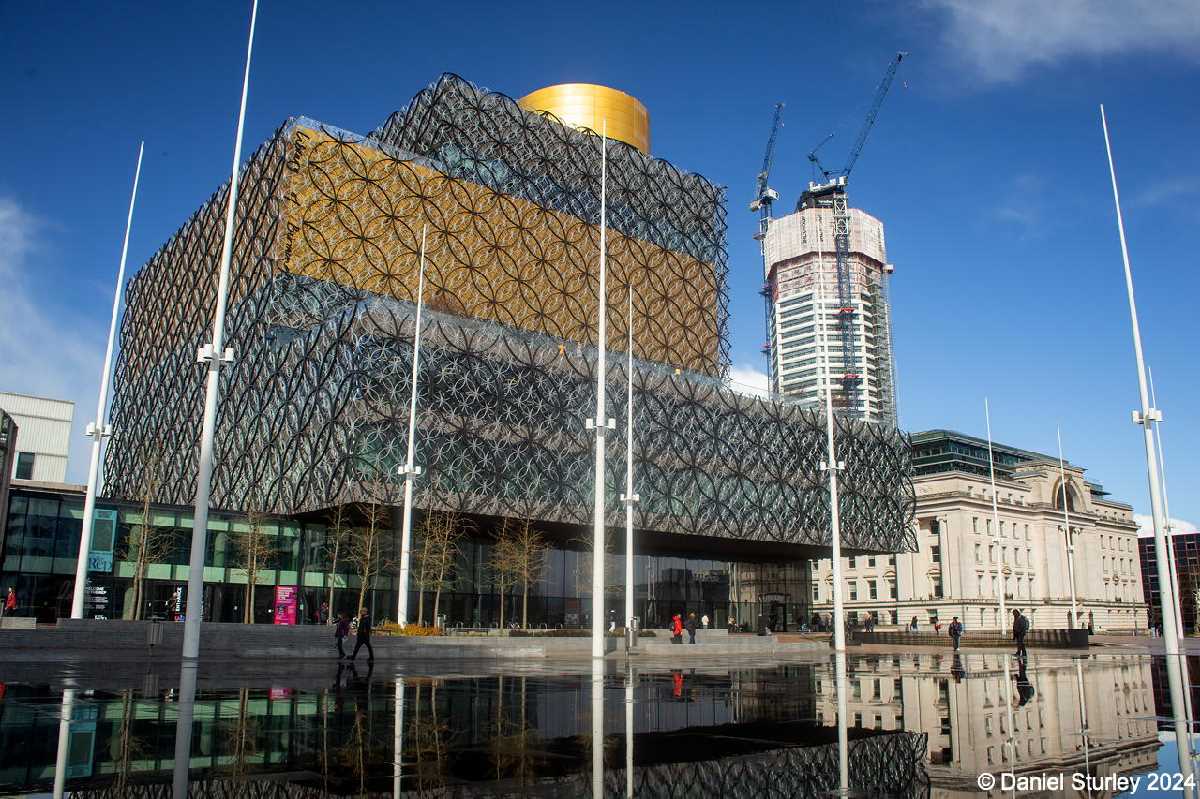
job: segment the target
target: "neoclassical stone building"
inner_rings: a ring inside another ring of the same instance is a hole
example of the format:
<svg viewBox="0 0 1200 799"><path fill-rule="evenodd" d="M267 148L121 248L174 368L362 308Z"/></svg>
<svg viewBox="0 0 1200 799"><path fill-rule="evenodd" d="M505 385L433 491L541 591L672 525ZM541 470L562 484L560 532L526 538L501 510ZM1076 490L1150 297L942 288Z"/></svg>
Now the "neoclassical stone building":
<svg viewBox="0 0 1200 799"><path fill-rule="evenodd" d="M1155 767L1160 746L1153 714L1157 713L1151 664L1144 657L1125 655L1094 660L1085 666L1062 662L1025 669L1014 658L994 652L985 655L906 657L901 656L855 659L847 679L848 724L854 728L923 733L928 736L927 769L933 799L981 796L976 779L981 774L1012 770L1022 774L1131 774ZM816 679L816 713L820 723L836 723L837 682L827 671ZM1088 795L1067 790L1064 795Z"/></svg>
<svg viewBox="0 0 1200 799"><path fill-rule="evenodd" d="M999 529L993 527L986 440L938 429L913 436L918 552L891 556L870 555L844 558L846 612L862 620L873 614L880 625L909 623L915 616L921 628L958 616L969 630L999 627L998 590L1004 581L1007 609L1020 608L1038 628L1060 628L1070 625L1070 585L1058 458L994 443ZM1136 529L1130 505L1111 498L1099 484L1085 479L1083 467L1066 464L1067 498L1074 548L1077 618L1073 624L1108 631L1145 631L1148 615L1142 588ZM812 600L819 613L832 609L832 573L829 559L815 563Z"/></svg>

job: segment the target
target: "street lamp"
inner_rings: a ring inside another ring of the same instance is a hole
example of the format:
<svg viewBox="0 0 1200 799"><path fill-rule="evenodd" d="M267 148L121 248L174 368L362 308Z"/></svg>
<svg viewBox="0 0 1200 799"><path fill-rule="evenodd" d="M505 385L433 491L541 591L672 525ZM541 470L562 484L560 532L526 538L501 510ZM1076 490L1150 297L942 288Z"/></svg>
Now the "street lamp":
<svg viewBox="0 0 1200 799"><path fill-rule="evenodd" d="M218 282L212 340L198 350L198 361L206 365L207 377L197 474L197 491L194 505L193 528L190 550L183 649L183 658L198 658L202 617L203 576L213 464L213 454L220 385L220 370L223 364L233 364L233 350L224 346L224 331L234 234L234 221L238 194L239 174L250 68L258 1L253 0L244 77L234 150Z"/></svg>
<svg viewBox="0 0 1200 799"><path fill-rule="evenodd" d="M100 381L99 392L95 422L88 424L87 435L93 439L87 484L76 573L71 610L71 619L83 619L83 607L94 525L95 506L100 485L99 476L101 451L104 439L111 435L111 427L106 423L107 397L118 316L124 280L131 226L144 150L143 142L140 146L127 218L127 223L114 293L110 325Z"/></svg>

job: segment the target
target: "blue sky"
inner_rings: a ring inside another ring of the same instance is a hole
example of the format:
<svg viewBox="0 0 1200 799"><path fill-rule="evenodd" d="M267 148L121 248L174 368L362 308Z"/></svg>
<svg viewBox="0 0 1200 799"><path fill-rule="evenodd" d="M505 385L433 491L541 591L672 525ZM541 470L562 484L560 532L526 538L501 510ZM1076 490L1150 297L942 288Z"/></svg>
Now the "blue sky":
<svg viewBox="0 0 1200 799"><path fill-rule="evenodd" d="M651 112L654 153L729 188L729 253L734 366L743 377L763 368L760 276L750 201L774 102L788 103L772 181L787 208L810 178L806 152L831 129L839 135L825 150L833 162L853 138L880 75L896 49L910 52L855 173L851 202L884 220L895 273L892 287L902 426L911 430L944 427L983 434L983 395L990 395L996 440L1053 453L1060 423L1068 458L1142 513L1149 508L1140 432L1128 419L1138 400L1121 265L1097 107L1107 105L1122 189L1144 339L1163 407L1172 516L1200 522L1196 333L1200 238L1200 16L1191 0L1084 2L929 0L920 3L605 5L600 9L560 3L341 4L261 1L246 132L247 154L289 115L303 114L364 133L445 70L515 97L546 84L579 80L612 85L638 96ZM78 428L92 416L107 318L138 139L146 139L147 152L130 251L130 267L143 263L228 175L243 63L248 3L28 4L0 4L0 104L5 110L0 198L0 388L76 399ZM76 437L71 477L83 480L85 439Z"/></svg>

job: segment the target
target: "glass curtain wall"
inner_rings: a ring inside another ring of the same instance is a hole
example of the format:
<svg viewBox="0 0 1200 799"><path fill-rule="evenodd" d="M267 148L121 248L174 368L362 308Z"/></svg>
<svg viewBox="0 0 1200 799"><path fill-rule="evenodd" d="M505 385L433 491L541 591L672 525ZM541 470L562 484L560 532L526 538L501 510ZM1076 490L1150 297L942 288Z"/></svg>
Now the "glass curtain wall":
<svg viewBox="0 0 1200 799"><path fill-rule="evenodd" d="M205 561L205 614L208 621L273 623L276 587L296 588L298 623L316 623L341 611L352 615L362 602L379 621L392 617L396 599L392 575L399 549L390 529L380 536L370 590L362 591L362 545L360 527L336 544L326 525L271 518L256 519L214 512L211 516ZM708 616L711 627L755 631L768 624L773 630L797 630L810 616L811 585L807 561L755 563L666 555L648 555L635 558L635 612L644 628L666 629L674 614ZM559 544L548 550L540 577L528 586L527 615L521 615L525 586L519 582L500 593L490 565L493 543L487 540L467 538L437 604L447 626L492 627L499 625L503 601L505 623L557 629L591 626L591 552ZM104 589L88 615L107 618L180 620L186 603L187 561L192 530L190 514L177 509L151 508L149 520L143 520L141 507L101 505L100 509L117 511L117 535L111 573L91 573L90 586ZM12 585L18 593L19 613L50 622L69 613L82 515L81 498L12 495L0 579L0 592ZM622 627L624 555L606 555L606 620ZM423 608L422 621L433 624L434 590L410 593L410 609ZM138 570L143 574L140 591L134 589ZM140 542L149 528L144 555ZM253 570L254 592L247 589Z"/></svg>

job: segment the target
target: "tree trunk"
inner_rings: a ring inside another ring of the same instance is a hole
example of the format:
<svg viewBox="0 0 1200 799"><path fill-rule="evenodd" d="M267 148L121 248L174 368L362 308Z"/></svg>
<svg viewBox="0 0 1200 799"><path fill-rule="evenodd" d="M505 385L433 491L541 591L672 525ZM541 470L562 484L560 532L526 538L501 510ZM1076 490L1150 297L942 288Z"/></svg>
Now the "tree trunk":
<svg viewBox="0 0 1200 799"><path fill-rule="evenodd" d="M335 545L332 564L328 580L328 611L331 618L334 614L335 610L334 601L334 596L336 580L336 572L338 557L340 546L340 534L335 540ZM324 618L323 623L329 620Z"/></svg>
<svg viewBox="0 0 1200 799"><path fill-rule="evenodd" d="M443 558L439 564L433 609L433 623L434 627L438 624L440 608L440 599L445 579L445 575L447 566Z"/></svg>
<svg viewBox="0 0 1200 799"><path fill-rule="evenodd" d="M142 616L142 608L141 591L143 575L143 564L139 560L135 565L135 571L132 589L132 620L141 620Z"/></svg>
<svg viewBox="0 0 1200 799"><path fill-rule="evenodd" d="M423 625L423 614L425 594L423 581L419 581L418 595L419 599L418 601L417 618L416 620L418 625Z"/></svg>
<svg viewBox="0 0 1200 799"><path fill-rule="evenodd" d="M500 610L499 611L499 629L504 630L505 597L503 589L501 587L499 595Z"/></svg>
<svg viewBox="0 0 1200 799"><path fill-rule="evenodd" d="M523 585L522 612L522 627L528 629L527 615L528 603L528 596L529 584L527 579Z"/></svg>

